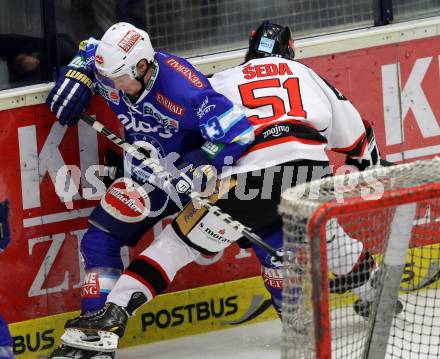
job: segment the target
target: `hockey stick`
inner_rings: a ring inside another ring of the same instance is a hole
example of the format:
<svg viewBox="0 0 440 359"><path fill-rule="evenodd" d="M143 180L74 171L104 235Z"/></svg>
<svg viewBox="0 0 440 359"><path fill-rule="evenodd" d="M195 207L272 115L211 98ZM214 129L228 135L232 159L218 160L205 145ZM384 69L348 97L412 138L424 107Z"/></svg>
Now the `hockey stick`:
<svg viewBox="0 0 440 359"><path fill-rule="evenodd" d="M387 167L395 165L395 163L382 159L381 158L380 163L383 167Z"/></svg>
<svg viewBox="0 0 440 359"><path fill-rule="evenodd" d="M108 139L120 147L126 152L141 162L140 166L145 166L152 170L153 174L149 177L148 182L157 187L163 189L164 180L168 182L175 177L167 171L159 164L157 160L148 157L136 147L126 142L119 137L94 118L84 113L80 113L78 117L97 131L102 134ZM209 202L209 200L202 198L200 194L194 191L189 194L192 199L235 229L241 235L268 252L272 256L278 261L282 262L283 259L277 251L256 234L224 212L218 207Z"/></svg>

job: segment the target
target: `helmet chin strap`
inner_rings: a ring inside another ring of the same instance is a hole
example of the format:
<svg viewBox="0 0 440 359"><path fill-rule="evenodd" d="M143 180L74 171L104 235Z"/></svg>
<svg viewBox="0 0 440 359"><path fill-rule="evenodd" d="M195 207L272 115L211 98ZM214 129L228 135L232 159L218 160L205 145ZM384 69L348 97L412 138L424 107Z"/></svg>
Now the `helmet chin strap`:
<svg viewBox="0 0 440 359"><path fill-rule="evenodd" d="M139 93L140 94L144 91L147 85L146 80L145 82L145 77L147 74L149 70L153 65L154 64L150 63L147 62L148 65L143 74L140 74L138 70L137 72L137 76L135 78L141 85L141 89Z"/></svg>
<svg viewBox="0 0 440 359"><path fill-rule="evenodd" d="M138 95L141 95L145 89L146 88L146 84L144 80L149 68L148 66L147 68L143 74L139 74L139 71L138 74L135 78L135 80L136 80L140 83L141 87L141 88Z"/></svg>

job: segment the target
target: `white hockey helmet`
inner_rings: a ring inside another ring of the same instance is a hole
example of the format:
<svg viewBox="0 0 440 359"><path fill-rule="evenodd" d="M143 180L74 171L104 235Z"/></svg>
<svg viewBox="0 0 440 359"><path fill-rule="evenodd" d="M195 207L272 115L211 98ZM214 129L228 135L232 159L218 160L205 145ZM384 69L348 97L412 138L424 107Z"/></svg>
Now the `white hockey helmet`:
<svg viewBox="0 0 440 359"><path fill-rule="evenodd" d="M151 44L150 39L147 33L128 23L121 22L113 25L105 32L97 48L95 56L95 73L98 80L109 86L114 87L113 79L118 78L129 78L126 75L131 79L136 79L139 75L136 66L140 60L145 59L151 64L154 60L155 52Z"/></svg>

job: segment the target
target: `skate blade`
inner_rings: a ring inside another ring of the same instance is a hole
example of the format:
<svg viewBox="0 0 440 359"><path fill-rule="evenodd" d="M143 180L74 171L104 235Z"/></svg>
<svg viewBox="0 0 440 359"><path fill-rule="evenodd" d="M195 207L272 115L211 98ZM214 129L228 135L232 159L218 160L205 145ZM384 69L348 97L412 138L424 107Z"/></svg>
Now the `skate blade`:
<svg viewBox="0 0 440 359"><path fill-rule="evenodd" d="M96 332L96 336L91 340L84 331L77 329L66 329L64 333L61 337L62 344L85 350L91 350L105 352L114 352L117 348L119 338L116 334L109 332L104 331L100 331Z"/></svg>

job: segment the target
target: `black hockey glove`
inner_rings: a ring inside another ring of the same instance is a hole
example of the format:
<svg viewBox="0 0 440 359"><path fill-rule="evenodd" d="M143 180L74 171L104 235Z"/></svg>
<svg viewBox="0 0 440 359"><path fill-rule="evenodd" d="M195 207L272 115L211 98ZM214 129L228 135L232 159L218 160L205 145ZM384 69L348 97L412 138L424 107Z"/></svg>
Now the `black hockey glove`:
<svg viewBox="0 0 440 359"><path fill-rule="evenodd" d="M364 141L366 141L364 152L362 157L353 157L347 156L345 163L346 165L350 165L356 167L360 171L377 166L381 165L380 154L375 138L373 129L365 120L364 123L366 126L366 136Z"/></svg>
<svg viewBox="0 0 440 359"><path fill-rule="evenodd" d="M107 189L108 189L111 184L117 179L124 176L123 160L122 156L108 149L104 156L104 164L106 168L106 174L103 178L103 181Z"/></svg>

